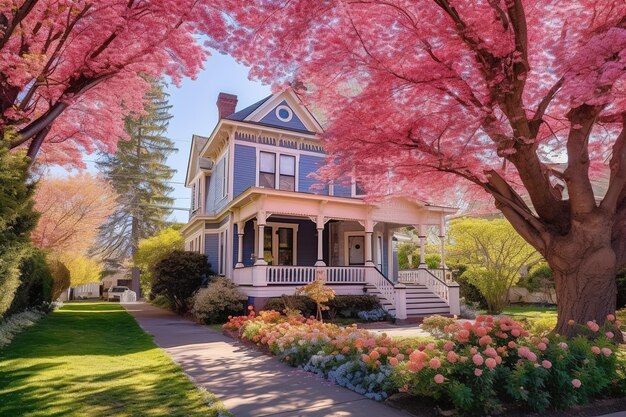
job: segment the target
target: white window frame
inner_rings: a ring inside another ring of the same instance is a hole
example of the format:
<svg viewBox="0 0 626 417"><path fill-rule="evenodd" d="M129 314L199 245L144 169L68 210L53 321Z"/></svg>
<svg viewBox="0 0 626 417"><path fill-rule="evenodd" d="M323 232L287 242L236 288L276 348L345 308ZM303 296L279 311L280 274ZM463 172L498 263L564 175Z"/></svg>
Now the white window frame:
<svg viewBox="0 0 626 417"><path fill-rule="evenodd" d="M280 184L280 156L289 156L294 158L294 171L295 175L294 182L294 192L299 192L299 153L285 152L279 149L260 146L256 146L256 174L255 183L256 187L262 187L259 185L260 169L260 156L261 152L275 154L275 180L274 189L280 191L289 191L287 190L280 190L279 186Z"/></svg>
<svg viewBox="0 0 626 417"><path fill-rule="evenodd" d="M364 197L367 195L365 194L357 194L357 182L355 177L353 175L351 185L351 193L352 197Z"/></svg>
<svg viewBox="0 0 626 417"><path fill-rule="evenodd" d="M298 247L297 245L298 241L297 233L298 233L299 224L290 223L270 222L266 222L265 227L270 227L273 229L272 240L272 255L273 259L278 259L278 237L275 231L279 228L289 228L293 229L293 267L298 265L297 261ZM258 248L259 229L258 229L256 221L254 221L254 248Z"/></svg>
<svg viewBox="0 0 626 417"><path fill-rule="evenodd" d="M229 174L228 176L229 170L228 168L229 164L229 152L227 148L222 158L223 163L222 182L222 193L221 198L224 198L228 196L229 186Z"/></svg>

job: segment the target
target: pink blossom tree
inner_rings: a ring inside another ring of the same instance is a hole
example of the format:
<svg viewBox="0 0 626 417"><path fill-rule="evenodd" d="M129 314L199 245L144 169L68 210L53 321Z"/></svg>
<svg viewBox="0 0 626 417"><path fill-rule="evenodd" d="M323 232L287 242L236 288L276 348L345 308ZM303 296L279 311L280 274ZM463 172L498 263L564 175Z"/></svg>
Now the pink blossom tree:
<svg viewBox="0 0 626 417"><path fill-rule="evenodd" d="M554 272L558 297L558 333L571 334L575 326L567 326L567 320L604 322L607 314L615 312L616 272L626 266L626 14L626 4L621 0L442 0L418 1L398 0L250 1L243 8L238 0L225 3L230 13L230 38L223 49L252 67L251 75L278 85L291 83L313 108L321 112L327 125L324 139L330 155L324 177L336 177L352 171L371 193L381 195L391 189L411 190L412 194L428 201L439 199L442 190L450 193L463 183L484 191L518 232L545 257ZM593 183L605 171L607 179L606 192L594 193ZM560 170L554 162L563 162Z"/></svg>
<svg viewBox="0 0 626 417"><path fill-rule="evenodd" d="M168 76L176 83L186 76L194 76L200 69L208 51L196 41L201 32L216 40L223 38L224 30L221 16L214 10L211 1L187 0L9 0L0 2L0 137L4 138L3 145L12 148L25 147L32 160L42 151L44 162L69 166L82 166L81 153L97 150L114 151L118 139L127 137L123 127L123 117L132 112L143 112L143 95L150 87L147 77Z"/></svg>

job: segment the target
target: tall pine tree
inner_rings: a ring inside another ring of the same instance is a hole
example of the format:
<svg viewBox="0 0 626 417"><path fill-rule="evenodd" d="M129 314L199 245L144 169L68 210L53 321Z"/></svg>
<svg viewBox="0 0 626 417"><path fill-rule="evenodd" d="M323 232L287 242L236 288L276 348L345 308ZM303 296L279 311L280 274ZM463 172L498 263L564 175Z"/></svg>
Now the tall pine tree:
<svg viewBox="0 0 626 417"><path fill-rule="evenodd" d="M111 183L119 196L116 209L100 230L98 249L102 257L111 265L120 265L123 260L130 258L135 254L140 239L150 236L164 227L170 214L173 200L168 194L174 189L168 184L176 171L166 165L167 156L177 151L172 140L164 136L171 118L168 96L162 82L153 82L153 87L145 98L146 103L145 114L126 118L125 129L131 139L127 141L120 141L116 154L103 154L98 163L99 169Z"/></svg>

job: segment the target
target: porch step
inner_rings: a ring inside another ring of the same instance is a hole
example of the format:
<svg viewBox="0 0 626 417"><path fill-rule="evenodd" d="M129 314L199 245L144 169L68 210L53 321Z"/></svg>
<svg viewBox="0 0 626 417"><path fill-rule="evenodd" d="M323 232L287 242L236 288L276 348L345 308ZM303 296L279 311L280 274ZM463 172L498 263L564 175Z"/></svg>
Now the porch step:
<svg viewBox="0 0 626 417"><path fill-rule="evenodd" d="M434 314L445 315L450 315L450 308L446 302L431 291L426 286L420 285L407 285L406 294L407 320L412 319L420 319ZM395 306L383 297L376 287L370 284L366 284L364 288L366 293L378 297L382 307L391 314L395 314Z"/></svg>

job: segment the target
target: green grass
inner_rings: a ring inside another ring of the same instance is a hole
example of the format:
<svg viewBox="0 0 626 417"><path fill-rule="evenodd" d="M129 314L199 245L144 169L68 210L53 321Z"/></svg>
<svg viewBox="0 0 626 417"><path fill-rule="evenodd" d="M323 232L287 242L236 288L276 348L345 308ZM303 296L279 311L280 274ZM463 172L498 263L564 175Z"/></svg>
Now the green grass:
<svg viewBox="0 0 626 417"><path fill-rule="evenodd" d="M214 396L197 389L163 351L156 347L150 336L143 332L134 319L120 305L104 303L72 303L65 306L15 338L12 343L0 351L0 416L86 416L93 417L102 416L129 417L134 416L218 416L224 409Z"/></svg>
<svg viewBox="0 0 626 417"><path fill-rule="evenodd" d="M510 306L503 309L503 314L507 315L513 318L517 317L522 318L531 319L552 318L556 319L557 315L556 307L519 306Z"/></svg>

